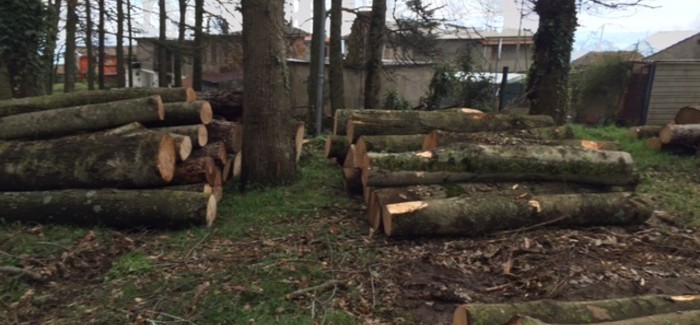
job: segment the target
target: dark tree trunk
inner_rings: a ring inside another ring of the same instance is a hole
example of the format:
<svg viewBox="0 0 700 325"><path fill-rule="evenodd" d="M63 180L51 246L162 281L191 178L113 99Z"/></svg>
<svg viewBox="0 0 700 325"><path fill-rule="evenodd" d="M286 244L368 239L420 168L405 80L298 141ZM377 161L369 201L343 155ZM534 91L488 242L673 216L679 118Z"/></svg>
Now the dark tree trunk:
<svg viewBox="0 0 700 325"><path fill-rule="evenodd" d="M95 77L95 67L93 39L93 24L91 10L91 0L85 0L86 20L85 41L87 53L87 57L88 63L86 77L87 80L88 90L94 90Z"/></svg>
<svg viewBox="0 0 700 325"><path fill-rule="evenodd" d="M167 17L165 0L159 0L159 29L158 62L158 83L159 87L168 87L167 72L167 60L168 52L166 46L166 21Z"/></svg>
<svg viewBox="0 0 700 325"><path fill-rule="evenodd" d="M193 74L192 87L197 91L202 91L202 43L203 33L202 28L203 22L204 0L195 0L195 19L194 42L192 55L193 59Z"/></svg>
<svg viewBox="0 0 700 325"><path fill-rule="evenodd" d="M345 105L344 88L344 83L343 62L341 30L342 24L342 0L332 0L331 14L330 39L330 46L329 61L330 59L329 74L330 97L331 105L331 115L334 115L336 110L343 109Z"/></svg>
<svg viewBox="0 0 700 325"><path fill-rule="evenodd" d="M312 33L309 75L307 81L308 106L309 110L307 114L307 124L311 130L316 129L316 93L318 88L319 78L318 79L319 74L320 48L325 40L323 39L325 24L325 16L323 16L323 6L325 6L325 0L313 0L313 29Z"/></svg>
<svg viewBox="0 0 700 325"><path fill-rule="evenodd" d="M64 60L64 92L72 92L75 90L76 58L75 54L76 48L76 29L78 21L77 12L77 0L67 0L66 36L66 42Z"/></svg>
<svg viewBox="0 0 700 325"><path fill-rule="evenodd" d="M126 0L127 10L127 17L128 39L128 60L127 58L128 66L128 87L134 87L133 80L133 69L132 65L133 55L133 35L131 9L131 0Z"/></svg>
<svg viewBox="0 0 700 325"><path fill-rule="evenodd" d="M534 59L528 75L528 98L531 102L530 114L538 115L543 114L550 115L558 125L565 123L568 110L568 76L570 68L570 60L577 23L575 0L536 0L534 10L539 16L539 26L534 38Z"/></svg>
<svg viewBox="0 0 700 325"><path fill-rule="evenodd" d="M10 79L10 75L4 57L0 55L0 100L12 98L12 85Z"/></svg>
<svg viewBox="0 0 700 325"><path fill-rule="evenodd" d="M381 108L380 91L381 87L382 59L384 43L384 35L386 19L386 11L387 9L386 0L373 0L369 35L368 50L369 54L367 58L366 69L364 108Z"/></svg>
<svg viewBox="0 0 700 325"><path fill-rule="evenodd" d="M116 40L117 72L117 87L122 88L126 86L125 74L126 74L125 68L124 47L123 49L124 41L123 43L124 35L124 19L125 17L123 9L124 4L123 0L116 0L117 12L117 29Z"/></svg>
<svg viewBox="0 0 700 325"><path fill-rule="evenodd" d="M243 114L244 136L243 149L243 169L241 178L242 184L252 183L274 185L287 183L296 179L296 167L293 142L290 133L292 126L292 118L290 106L288 72L286 64L286 48L284 38L284 0L242 0L244 65L244 100L246 107Z"/></svg>
<svg viewBox="0 0 700 325"><path fill-rule="evenodd" d="M174 85L178 87L182 86L182 62L184 47L186 19L186 14L187 4L186 0L178 0L180 17L179 16L178 35L178 47L174 54Z"/></svg>
<svg viewBox="0 0 700 325"><path fill-rule="evenodd" d="M99 89L105 89L105 68L104 64L105 60L105 23L106 15L105 0L98 0L99 19L98 28L98 85Z"/></svg>
<svg viewBox="0 0 700 325"><path fill-rule="evenodd" d="M45 66L46 72L45 88L47 94L52 94L53 90L53 86L55 79L54 60L58 31L58 26L60 18L61 0L55 0L50 2L47 8L47 18L49 21L49 29L47 32L46 47L43 54L43 62Z"/></svg>

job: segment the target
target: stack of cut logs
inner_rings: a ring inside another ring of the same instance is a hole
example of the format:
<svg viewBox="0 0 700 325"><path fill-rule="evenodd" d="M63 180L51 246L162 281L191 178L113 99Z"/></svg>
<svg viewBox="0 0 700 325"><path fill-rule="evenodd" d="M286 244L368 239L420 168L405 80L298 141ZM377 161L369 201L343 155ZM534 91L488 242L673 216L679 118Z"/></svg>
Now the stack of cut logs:
<svg viewBox="0 0 700 325"><path fill-rule="evenodd" d="M223 194L222 186L224 182L239 175L241 168L242 126L237 123L218 118L218 114L207 101L197 101L195 92L188 88L126 88L122 89L81 92L40 97L0 101L0 192L0 218L41 223L97 224L119 227L167 227L197 224L210 226L216 217L216 207ZM303 125L299 125L298 133L303 136Z"/></svg>
<svg viewBox="0 0 700 325"><path fill-rule="evenodd" d="M680 109L675 116L674 120L663 126L651 125L633 127L629 129L629 133L633 138L642 139L646 139L648 147L657 151L661 150L679 153L690 153L700 155L699 146L700 148L700 105L696 106L686 106Z"/></svg>
<svg viewBox="0 0 700 325"><path fill-rule="evenodd" d="M549 224L574 226L580 225L627 224L644 222L652 213L651 206L633 193L638 181L631 154L621 151L617 143L573 139L571 127L556 127L549 116L488 114L472 109L450 109L438 111L338 110L335 115L334 134L326 140L326 156L342 166L347 192L363 195L367 206L370 226L375 232L382 228L387 236L439 236L449 235L476 236L490 232L511 230Z"/></svg>

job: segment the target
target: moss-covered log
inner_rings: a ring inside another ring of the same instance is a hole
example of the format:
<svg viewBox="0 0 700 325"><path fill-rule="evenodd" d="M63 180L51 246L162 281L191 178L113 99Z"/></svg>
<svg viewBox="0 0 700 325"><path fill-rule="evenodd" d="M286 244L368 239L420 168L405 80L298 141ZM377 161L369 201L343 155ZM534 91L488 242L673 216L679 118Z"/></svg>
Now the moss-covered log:
<svg viewBox="0 0 700 325"><path fill-rule="evenodd" d="M677 113L674 120L675 124L700 124L700 105L695 105L691 106L686 106L680 109Z"/></svg>
<svg viewBox="0 0 700 325"><path fill-rule="evenodd" d="M162 120L164 116L163 104L158 96L141 98L97 104L93 104L7 116L0 118L0 139L38 139L98 130L116 127L136 121L141 122L152 122Z"/></svg>
<svg viewBox="0 0 700 325"><path fill-rule="evenodd" d="M632 127L628 129L628 134L631 138L638 139L644 139L652 137L658 137L659 132L664 126L654 125L647 125L645 126L638 126Z"/></svg>
<svg viewBox="0 0 700 325"><path fill-rule="evenodd" d="M162 186L166 184L173 178L176 159L175 147L172 138L166 134L156 133L148 133L129 137L115 136L99 136L71 137L47 141L19 142L0 142L0 190L8 191L41 190L73 188L101 188L105 187L126 188L144 188Z"/></svg>
<svg viewBox="0 0 700 325"><path fill-rule="evenodd" d="M163 104L165 117L162 121L150 122L145 125L148 127L157 127L174 126L196 124L208 124L212 122L213 118L213 111L208 101L195 101L191 102L173 102Z"/></svg>
<svg viewBox="0 0 700 325"><path fill-rule="evenodd" d="M142 227L180 227L190 225L202 225L211 226L216 216L217 203L215 198L209 194L197 193L186 191L142 190L73 190L22 192L0 192L0 204L3 208L0 217L8 221L35 222L46 224L98 225L135 228Z"/></svg>
<svg viewBox="0 0 700 325"><path fill-rule="evenodd" d="M343 109L335 111L334 122L333 135L347 135L346 127L349 120L353 119L361 121L388 120L408 119L413 120L420 119L423 114L434 115L435 112L430 112L414 110L394 110L372 109ZM482 111L472 109L455 108L457 109L452 109L440 110L441 113L454 113L454 112L466 114L484 114Z"/></svg>
<svg viewBox="0 0 700 325"><path fill-rule="evenodd" d="M242 131L243 129L240 123L217 120L213 120L212 122L206 125L207 133L208 131L209 142L223 142L226 146L227 152L234 153L240 152L242 147Z"/></svg>
<svg viewBox="0 0 700 325"><path fill-rule="evenodd" d="M569 147L532 145L528 146L497 146L465 144L461 146L420 152L394 153L368 153L362 163L364 186L391 187L425 184L484 181L550 181L573 182L597 185L630 186L637 184L638 178L631 155L625 152L613 151L600 151Z"/></svg>
<svg viewBox="0 0 700 325"><path fill-rule="evenodd" d="M512 230L544 223L560 226L587 226L640 224L651 216L653 209L650 204L628 192L613 193L537 195L528 199L495 195L465 196L443 199L403 202L384 206L382 212L383 225L386 236L412 237L421 236L444 236L457 235L474 237L497 231Z"/></svg>
<svg viewBox="0 0 700 325"><path fill-rule="evenodd" d="M223 167L226 163L228 157L228 153L226 149L226 145L222 142L212 142L203 147L199 148L192 151L191 157L194 158L204 157L208 156L213 158L216 163L219 167Z"/></svg>
<svg viewBox="0 0 700 325"><path fill-rule="evenodd" d="M662 324L685 325L695 325L700 324L700 310L695 310L693 311L686 311L663 314L653 315L610 322L604 321L606 322L591 323L591 325L657 325ZM562 323L549 323L527 316L517 316L505 325L565 325Z"/></svg>
<svg viewBox="0 0 700 325"><path fill-rule="evenodd" d="M382 221L382 208L387 205L405 202L442 199L460 196L498 195L523 199L527 199L537 195L545 194L590 193L616 192L625 190L621 187L597 186L556 182L542 182L538 183L532 182L515 183L503 182L495 182L493 183L460 183L425 185L416 185L403 187L375 188L372 192L367 207L369 223L372 228L378 230Z"/></svg>
<svg viewBox="0 0 700 325"><path fill-rule="evenodd" d="M514 130L501 132L491 131L467 133L459 133L437 130L432 131L426 135L422 146L422 150L431 150L435 148L445 146L453 143L468 142L497 145L509 145L534 143L538 140L570 140L574 139L573 129L568 125L564 126Z"/></svg>
<svg viewBox="0 0 700 325"><path fill-rule="evenodd" d="M626 298L592 301L581 301L571 302L547 300L508 304L476 304L462 305L456 308L453 320L453 325L480 325L505 324L516 315L527 315L546 322L569 324L591 324L618 321L661 314L666 314L687 311L700 310L700 296L677 296L651 295Z"/></svg>
<svg viewBox="0 0 700 325"><path fill-rule="evenodd" d="M139 131L143 131L146 130L145 126L139 122L132 122L106 131L102 134L107 135L121 135L134 133Z"/></svg>
<svg viewBox="0 0 700 325"><path fill-rule="evenodd" d="M209 141L208 129L205 125L199 124L194 125L187 125L168 127L152 128L152 130L160 132L177 134L184 135L190 137L193 148L200 148L206 145Z"/></svg>
<svg viewBox="0 0 700 325"><path fill-rule="evenodd" d="M177 164L171 184L175 185L190 184L196 184L205 183L214 186L219 186L216 173L216 163L212 157L204 156L206 157L190 158L182 162Z"/></svg>
<svg viewBox="0 0 700 325"><path fill-rule="evenodd" d="M0 101L0 117L39 111L92 104L96 104L153 96L160 96L163 102L178 102L185 101L190 102L196 100L196 93L190 88L119 88L119 89L88 91L55 94L48 96L32 97L17 99L4 100Z"/></svg>
<svg viewBox="0 0 700 325"><path fill-rule="evenodd" d="M672 125L670 124L663 127L659 132L659 138L662 144L679 145L689 146L695 148L700 147L700 124Z"/></svg>
<svg viewBox="0 0 700 325"><path fill-rule="evenodd" d="M324 154L327 158L331 159L335 158L337 163L342 166L344 165L345 158L350 145L346 137L338 135L331 135L326 138L325 145Z"/></svg>
<svg viewBox="0 0 700 325"><path fill-rule="evenodd" d="M138 136L144 133L152 132L153 133L157 133L157 131L147 129L137 121L105 132L104 135L118 135L127 137L132 136ZM178 161L184 161L191 155L192 147L191 139L187 136L173 133L166 133L172 138L175 145Z"/></svg>
<svg viewBox="0 0 700 325"><path fill-rule="evenodd" d="M404 118L394 119L351 119L347 121L346 130L348 140L354 143L360 136L369 135L397 135L426 134L434 130L440 130L452 132L465 133L489 131L500 131L535 128L555 126L551 117L542 115L520 115L464 113L457 110L449 110L447 111L420 111L424 113L413 119Z"/></svg>
<svg viewBox="0 0 700 325"><path fill-rule="evenodd" d="M438 131L432 133L424 138L422 150L432 150L441 147L447 147L466 143L492 145L536 145L559 146L568 146L594 150L611 150L615 151L623 149L622 145L614 141L602 141L571 139L563 139L553 140L534 138L526 138L518 137L513 133L486 132L468 133L453 133ZM359 142L363 137L357 140Z"/></svg>
<svg viewBox="0 0 700 325"><path fill-rule="evenodd" d="M421 134L416 135L390 135L368 136L363 136L359 138L355 144L357 159L362 160L364 156L367 152L382 152L391 153L413 151L418 151L422 148L425 135Z"/></svg>

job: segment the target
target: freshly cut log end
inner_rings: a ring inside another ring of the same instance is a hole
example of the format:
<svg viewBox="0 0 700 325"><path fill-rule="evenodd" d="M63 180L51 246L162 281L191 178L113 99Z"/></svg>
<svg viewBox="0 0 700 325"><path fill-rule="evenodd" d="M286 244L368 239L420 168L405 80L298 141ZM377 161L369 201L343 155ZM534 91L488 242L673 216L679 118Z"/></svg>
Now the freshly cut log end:
<svg viewBox="0 0 700 325"><path fill-rule="evenodd" d="M190 137L184 136L177 134L170 134L175 142L178 153L179 160L182 161L186 160L191 154L192 150L192 143Z"/></svg>
<svg viewBox="0 0 700 325"><path fill-rule="evenodd" d="M185 93L185 100L188 102L193 102L197 100L197 95L194 89L190 87L184 87Z"/></svg>
<svg viewBox="0 0 700 325"><path fill-rule="evenodd" d="M216 198L216 201L219 202L223 197L223 188L222 186L218 186L216 187L211 187L211 195Z"/></svg>
<svg viewBox="0 0 700 325"><path fill-rule="evenodd" d="M139 122L131 122L133 123L126 124L121 126L104 132L104 135L122 135L129 134L142 131L144 131L147 129Z"/></svg>
<svg viewBox="0 0 700 325"><path fill-rule="evenodd" d="M176 166L175 173L172 183L177 184L193 184L206 183L212 186L217 186L216 173L216 164L212 157L201 157L197 158L192 158L180 163Z"/></svg>
<svg viewBox="0 0 700 325"><path fill-rule="evenodd" d="M165 117L165 111L163 102L160 96L155 96L148 99L149 103L151 103L152 107L153 107L154 111L156 111L158 115L160 120L163 120Z"/></svg>
<svg viewBox="0 0 700 325"><path fill-rule="evenodd" d="M295 161L298 163L301 157L303 149L305 130L305 123L300 121L296 123L293 134L294 141L295 147Z"/></svg>
<svg viewBox="0 0 700 325"><path fill-rule="evenodd" d="M674 120L676 125L677 124L681 125L686 124L700 124L700 105L690 105L692 106L687 106L680 109L677 113Z"/></svg>
<svg viewBox="0 0 700 325"><path fill-rule="evenodd" d="M659 138L662 144L667 145L683 145L692 147L696 147L700 146L700 124L693 124L677 125L669 124L662 128L659 133Z"/></svg>
<svg viewBox="0 0 700 325"><path fill-rule="evenodd" d="M659 151L661 150L663 145L660 139L661 138L655 137L649 137L646 142L648 148L655 151Z"/></svg>
<svg viewBox="0 0 700 325"><path fill-rule="evenodd" d="M203 125L199 125L197 128L197 142L199 146L199 147L203 147L207 145L208 143L208 133L207 128Z"/></svg>
<svg viewBox="0 0 700 325"><path fill-rule="evenodd" d="M192 145L197 148L205 146L208 142L208 136L207 127L201 124L196 124L194 125L184 125L180 126L166 127L152 128L152 130L160 132L171 133L183 135L190 137Z"/></svg>
<svg viewBox="0 0 700 325"><path fill-rule="evenodd" d="M227 158L226 162L222 169L222 177L223 182L225 182L229 180L232 176L232 172L235 158L235 154L229 154Z"/></svg>
<svg viewBox="0 0 700 325"><path fill-rule="evenodd" d="M177 155L175 149L175 145L173 139L168 135L163 135L160 142L159 147L157 161L157 168L164 181L169 182L173 179L175 171L176 160Z"/></svg>
<svg viewBox="0 0 700 325"><path fill-rule="evenodd" d="M233 168L232 173L233 177L236 178L240 177L242 170L242 153L238 152L235 156L233 164Z"/></svg>
<svg viewBox="0 0 700 325"><path fill-rule="evenodd" d="M200 117L201 123L206 125L207 124L211 123L213 119L213 111L211 106L209 102L207 101L203 101L201 102L200 111Z"/></svg>
<svg viewBox="0 0 700 325"><path fill-rule="evenodd" d="M206 225L207 227L211 227L216 218L217 212L217 199L214 195L210 195L208 200L205 217L206 215Z"/></svg>

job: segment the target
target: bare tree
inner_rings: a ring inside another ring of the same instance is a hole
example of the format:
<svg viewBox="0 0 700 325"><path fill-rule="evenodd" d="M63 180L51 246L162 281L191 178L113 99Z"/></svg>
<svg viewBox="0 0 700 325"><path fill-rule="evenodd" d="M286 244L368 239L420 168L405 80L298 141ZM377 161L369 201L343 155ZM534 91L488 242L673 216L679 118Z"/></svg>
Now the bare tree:
<svg viewBox="0 0 700 325"><path fill-rule="evenodd" d="M167 61L168 52L166 46L166 23L167 19L166 4L166 0L159 0L159 31L158 54L158 83L159 87L168 87L167 72L168 68Z"/></svg>
<svg viewBox="0 0 700 325"><path fill-rule="evenodd" d="M117 86L121 88L126 87L125 68L124 45L124 23L125 17L123 8L124 4L124 0L116 0L117 12L117 28L116 39L117 73Z"/></svg>
<svg viewBox="0 0 700 325"><path fill-rule="evenodd" d="M59 28L60 15L62 0L49 0L47 7L47 13L46 17L48 26L45 48L42 57L45 70L46 80L45 87L46 93L51 94L53 91L53 86L55 79L54 62L57 39Z"/></svg>
<svg viewBox="0 0 700 325"><path fill-rule="evenodd" d="M368 55L366 63L366 72L364 102L364 107L368 109L373 108L381 108L381 103L380 92L381 88L382 60L384 40L384 34L386 26L386 15L387 7L386 0L373 0L369 34L368 49Z"/></svg>
<svg viewBox="0 0 700 325"><path fill-rule="evenodd" d="M94 25L93 27L91 0L85 0L85 13L86 21L85 36L85 40L87 60L87 70L86 74L87 84L89 90L94 90L95 86L95 65L94 52L93 35Z"/></svg>
<svg viewBox="0 0 700 325"><path fill-rule="evenodd" d="M131 11L132 9L131 4L131 0L126 0L127 10L127 18L128 40L128 81L129 79L128 87L134 87L133 74L133 69L132 65L133 59L133 39L132 18Z"/></svg>
<svg viewBox="0 0 700 325"><path fill-rule="evenodd" d="M105 29L106 11L105 4L105 0L98 0L99 19L98 26L98 85L99 89L105 89L105 33L106 33Z"/></svg>
<svg viewBox="0 0 700 325"><path fill-rule="evenodd" d="M332 117L335 113L335 110L345 108L343 61L341 31L342 25L342 0L332 0L330 16L331 24L330 26L329 73L330 99L331 103Z"/></svg>
<svg viewBox="0 0 700 325"><path fill-rule="evenodd" d="M174 85L178 87L182 86L182 74L183 52L185 48L186 15L187 9L187 0L178 0L179 7L179 11L178 36L178 47L176 52L175 50L174 65Z"/></svg>
<svg viewBox="0 0 700 325"><path fill-rule="evenodd" d="M317 91L319 91L319 83L322 82L319 77L319 65L323 59L321 57L321 47L325 43L324 36L324 31L326 18L325 11L325 0L314 0L313 5L313 25L311 45L310 56L310 65L307 85L308 103L309 109L307 122L307 126L312 130L316 129L316 122L315 113L317 109ZM323 88L321 88L320 92L323 92Z"/></svg>

